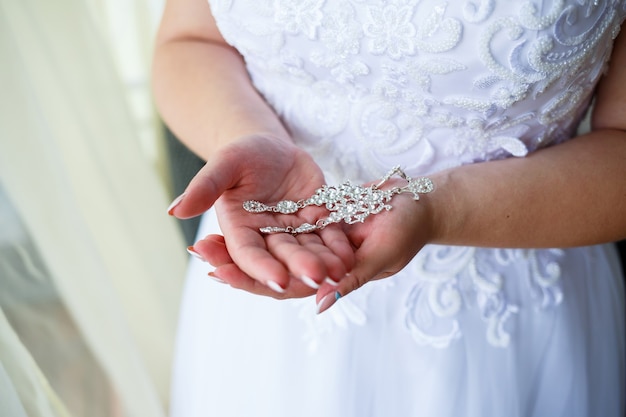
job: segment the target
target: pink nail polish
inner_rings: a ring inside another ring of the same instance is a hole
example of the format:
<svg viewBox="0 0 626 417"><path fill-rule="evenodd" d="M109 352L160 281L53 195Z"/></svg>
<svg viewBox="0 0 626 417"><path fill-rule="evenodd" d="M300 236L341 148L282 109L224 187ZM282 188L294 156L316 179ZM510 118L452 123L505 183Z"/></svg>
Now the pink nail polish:
<svg viewBox="0 0 626 417"><path fill-rule="evenodd" d="M302 275L300 279L304 284L313 289L318 289L320 285L311 278L305 275Z"/></svg>
<svg viewBox="0 0 626 417"><path fill-rule="evenodd" d="M213 272L209 272L208 275L211 279L221 284L227 284L227 282L217 277Z"/></svg>
<svg viewBox="0 0 626 417"><path fill-rule="evenodd" d="M335 291L330 293L323 297L317 305L317 314L321 314L323 312L327 310L332 306L333 306L338 299L341 298L341 294L339 292Z"/></svg>
<svg viewBox="0 0 626 417"><path fill-rule="evenodd" d="M196 252L194 247L192 246L188 246L187 249L186 249L189 254L197 259L202 260L200 261L206 262L206 260L197 252Z"/></svg>
<svg viewBox="0 0 626 417"><path fill-rule="evenodd" d="M167 213L170 215L173 215L173 211L182 201L185 195L185 193L184 193L180 195L175 199L174 199L168 207L167 209Z"/></svg>
<svg viewBox="0 0 626 417"><path fill-rule="evenodd" d="M265 282L267 283L266 284L269 288L278 293L285 293L285 289L281 287L278 283L277 283L273 281L269 280Z"/></svg>

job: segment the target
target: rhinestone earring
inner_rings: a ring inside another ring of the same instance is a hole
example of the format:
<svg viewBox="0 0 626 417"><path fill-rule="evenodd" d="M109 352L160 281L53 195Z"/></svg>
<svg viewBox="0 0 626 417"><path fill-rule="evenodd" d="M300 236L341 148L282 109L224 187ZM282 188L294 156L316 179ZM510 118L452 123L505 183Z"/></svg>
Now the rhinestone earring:
<svg viewBox="0 0 626 417"><path fill-rule="evenodd" d="M414 179L406 175L397 165L385 175L378 184L366 187L353 185L349 180L338 186L331 186L325 185L315 191L313 195L307 199L295 201L283 200L272 206L253 200L245 201L242 206L247 212L254 213L272 212L282 214L292 214L308 206L324 206L330 213L327 217L319 219L314 224L304 223L295 227L291 226L282 227L276 226L260 227L260 231L265 234L280 233L289 233L293 235L304 233L309 233L322 229L331 224L343 221L348 224L352 224L365 221L368 216L379 213L384 210L389 211L392 207L389 202L396 195L404 193L412 193L414 200L419 200L419 194L431 193L434 189L434 185L431 179L424 177ZM380 188L395 174L407 181L407 185L384 190Z"/></svg>

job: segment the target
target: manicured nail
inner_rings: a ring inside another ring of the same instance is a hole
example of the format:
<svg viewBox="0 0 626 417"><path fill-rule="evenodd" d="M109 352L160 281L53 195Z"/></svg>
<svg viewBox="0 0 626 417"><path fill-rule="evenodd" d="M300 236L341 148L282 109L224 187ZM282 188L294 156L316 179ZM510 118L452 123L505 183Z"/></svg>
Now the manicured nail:
<svg viewBox="0 0 626 417"><path fill-rule="evenodd" d="M278 283L274 282L275 281L268 280L267 282L266 280L266 285L271 289L276 292L281 293L281 294L285 292L285 289L281 287Z"/></svg>
<svg viewBox="0 0 626 417"><path fill-rule="evenodd" d="M187 252L192 256L204 262L206 262L206 260L197 252L193 246L188 246L187 248Z"/></svg>
<svg viewBox="0 0 626 417"><path fill-rule="evenodd" d="M223 284L227 284L227 282L223 280L216 276L213 272L209 272L208 275L211 279L219 283Z"/></svg>
<svg viewBox="0 0 626 417"><path fill-rule="evenodd" d="M326 277L325 280L325 282L333 286L335 286L339 285L339 281L335 281L335 280L329 277Z"/></svg>
<svg viewBox="0 0 626 417"><path fill-rule="evenodd" d="M317 305L317 314L321 314L323 312L327 310L340 298L341 298L341 294L339 292L335 291L330 293L323 297Z"/></svg>
<svg viewBox="0 0 626 417"><path fill-rule="evenodd" d="M311 278L305 275L302 275L300 279L304 284L313 289L318 289L320 285Z"/></svg>
<svg viewBox="0 0 626 417"><path fill-rule="evenodd" d="M174 199L168 207L167 209L167 213L170 215L173 215L173 211L182 201L185 195L185 193L184 193L180 195L175 199Z"/></svg>

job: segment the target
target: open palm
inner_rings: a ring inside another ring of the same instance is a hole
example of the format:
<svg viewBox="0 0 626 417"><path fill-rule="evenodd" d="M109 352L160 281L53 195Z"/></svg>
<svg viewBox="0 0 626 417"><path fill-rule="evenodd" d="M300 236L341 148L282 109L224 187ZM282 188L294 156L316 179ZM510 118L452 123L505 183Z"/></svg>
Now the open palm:
<svg viewBox="0 0 626 417"><path fill-rule="evenodd" d="M294 236L288 234L262 235L258 228L273 225L298 225L305 222L314 222L321 209L311 208L288 216L271 213L250 214L241 207L245 200L255 200L272 203L287 199L296 200L309 196L325 182L321 170L308 154L295 146L278 139L262 136L249 136L232 143L215 154L190 183L181 202L174 213L177 217L185 218L198 215L214 205L223 236L210 235L195 244L194 249L205 259L216 267L215 275L235 287L256 293L278 297L296 297L313 294L317 286L329 278L339 280L351 268L353 261L353 251L346 236L339 227L330 227L319 233Z"/></svg>

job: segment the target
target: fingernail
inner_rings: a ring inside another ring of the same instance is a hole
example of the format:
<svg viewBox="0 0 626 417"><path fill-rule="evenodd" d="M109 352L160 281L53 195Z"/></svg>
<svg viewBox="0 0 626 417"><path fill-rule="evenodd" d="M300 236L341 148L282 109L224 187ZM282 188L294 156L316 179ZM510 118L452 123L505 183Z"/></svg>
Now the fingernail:
<svg viewBox="0 0 626 417"><path fill-rule="evenodd" d="M313 289L318 289L320 285L311 278L305 275L302 275L300 279L304 284Z"/></svg>
<svg viewBox="0 0 626 417"><path fill-rule="evenodd" d="M317 305L317 314L320 314L328 309L340 298L341 298L341 294L339 292L335 291L330 293L323 297Z"/></svg>
<svg viewBox="0 0 626 417"><path fill-rule="evenodd" d="M200 261L206 262L206 260L197 252L193 246L188 246L187 249L186 249L189 254L197 259L202 260Z"/></svg>
<svg viewBox="0 0 626 417"><path fill-rule="evenodd" d="M335 286L339 285L339 281L335 281L335 280L329 277L326 277L325 280L325 282L333 286Z"/></svg>
<svg viewBox="0 0 626 417"><path fill-rule="evenodd" d="M185 195L185 193L184 193L180 195L175 199L174 199L168 207L167 209L167 213L170 215L173 215L173 211L182 201Z"/></svg>
<svg viewBox="0 0 626 417"><path fill-rule="evenodd" d="M285 289L281 287L278 283L274 282L275 281L268 280L267 282L266 280L266 285L271 289L276 292L281 293L281 294L285 292Z"/></svg>
<svg viewBox="0 0 626 417"><path fill-rule="evenodd" d="M209 272L208 275L211 279L221 284L227 284L227 282L223 280L216 276L213 272Z"/></svg>

